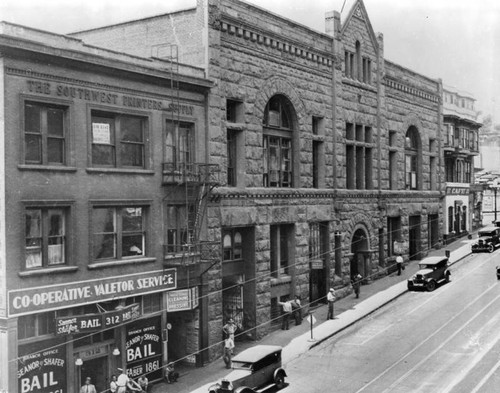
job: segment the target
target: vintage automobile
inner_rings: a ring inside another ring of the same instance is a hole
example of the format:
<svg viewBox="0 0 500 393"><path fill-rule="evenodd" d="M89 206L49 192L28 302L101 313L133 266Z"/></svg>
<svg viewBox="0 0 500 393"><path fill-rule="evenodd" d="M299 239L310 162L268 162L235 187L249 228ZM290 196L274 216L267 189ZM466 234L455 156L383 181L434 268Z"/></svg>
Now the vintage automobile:
<svg viewBox="0 0 500 393"><path fill-rule="evenodd" d="M281 356L282 346L266 345L257 345L241 352L232 359L232 371L227 374L220 383L215 383L208 388L209 393L217 393L222 391L223 385L229 382L234 392L247 392L264 390L272 386L282 389L285 385L285 379L286 375L285 371L282 367L282 360Z"/></svg>
<svg viewBox="0 0 500 393"><path fill-rule="evenodd" d="M478 233L479 239L471 246L471 250L474 254L476 252L487 251L491 253L498 247L500 247L500 227L493 226L489 226L480 230Z"/></svg>
<svg viewBox="0 0 500 393"><path fill-rule="evenodd" d="M420 288L429 291L433 291L439 283L450 282L450 272L448 268L449 264L448 258L444 256L445 257L432 257L424 258L419 264L419 270L407 280L407 284L408 290L412 290Z"/></svg>

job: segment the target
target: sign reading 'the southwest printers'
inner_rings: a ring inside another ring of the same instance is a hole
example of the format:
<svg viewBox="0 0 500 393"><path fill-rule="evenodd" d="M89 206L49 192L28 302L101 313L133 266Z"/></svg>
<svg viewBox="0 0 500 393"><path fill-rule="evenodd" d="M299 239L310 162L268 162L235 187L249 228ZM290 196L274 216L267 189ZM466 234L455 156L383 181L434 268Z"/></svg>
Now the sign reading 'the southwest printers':
<svg viewBox="0 0 500 393"><path fill-rule="evenodd" d="M15 316L76 306L91 303L106 301L118 298L165 291L175 289L177 285L177 273L175 268L111 277L103 279L67 283L41 287L27 288L8 291L9 303L9 316Z"/></svg>

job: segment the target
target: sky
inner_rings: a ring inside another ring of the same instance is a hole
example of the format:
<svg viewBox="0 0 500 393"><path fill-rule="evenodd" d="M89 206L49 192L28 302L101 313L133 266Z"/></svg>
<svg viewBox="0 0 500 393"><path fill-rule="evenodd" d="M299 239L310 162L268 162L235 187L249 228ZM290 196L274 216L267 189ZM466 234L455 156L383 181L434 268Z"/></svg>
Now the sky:
<svg viewBox="0 0 500 393"><path fill-rule="evenodd" d="M363 0L375 33L382 33L384 37L384 55L386 59L429 77L442 79L443 84L471 94L476 98L476 110L481 111L483 116L491 115L496 124L500 123L500 86L500 2L496 0ZM0 0L0 20L61 34L147 17L194 6L197 0L4 0ZM251 3L323 33L325 12L335 10L340 12L343 22L355 0L245 0Z"/></svg>

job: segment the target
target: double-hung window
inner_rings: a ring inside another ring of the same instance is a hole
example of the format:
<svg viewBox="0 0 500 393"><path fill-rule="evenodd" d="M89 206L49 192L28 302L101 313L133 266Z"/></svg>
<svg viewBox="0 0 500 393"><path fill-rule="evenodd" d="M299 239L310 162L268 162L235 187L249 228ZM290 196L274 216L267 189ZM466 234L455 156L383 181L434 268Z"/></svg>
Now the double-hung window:
<svg viewBox="0 0 500 393"><path fill-rule="evenodd" d="M136 169L145 168L145 145L146 119L142 117L104 112L93 110L91 114L92 161L92 166L96 167L129 168Z"/></svg>
<svg viewBox="0 0 500 393"><path fill-rule="evenodd" d="M121 259L146 256L146 208L139 206L132 206L114 207L105 206L101 207L94 207L92 213L93 245L93 252L94 260Z"/></svg>
<svg viewBox="0 0 500 393"><path fill-rule="evenodd" d="M24 105L24 163L34 165L64 165L66 162L67 130L67 107L49 104L27 101Z"/></svg>
<svg viewBox="0 0 500 393"><path fill-rule="evenodd" d="M166 123L166 143L165 162L172 166L173 169L178 170L189 168L194 162L194 124L186 122L173 122L168 120Z"/></svg>
<svg viewBox="0 0 500 393"><path fill-rule="evenodd" d="M195 205L192 203L187 203L189 204L169 205L167 209L167 253L176 253L184 251L188 251L190 250L185 248L192 244L194 236Z"/></svg>
<svg viewBox="0 0 500 393"><path fill-rule="evenodd" d="M44 208L32 207L25 209L25 269L29 270L64 265L67 263L66 249L66 231L67 211L63 208Z"/></svg>

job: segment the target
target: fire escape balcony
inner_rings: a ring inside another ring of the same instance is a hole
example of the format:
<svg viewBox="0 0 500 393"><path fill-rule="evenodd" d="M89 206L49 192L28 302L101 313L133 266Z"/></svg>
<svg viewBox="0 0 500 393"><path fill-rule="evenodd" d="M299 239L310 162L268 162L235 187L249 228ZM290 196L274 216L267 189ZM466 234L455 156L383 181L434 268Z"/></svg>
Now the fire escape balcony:
<svg viewBox="0 0 500 393"><path fill-rule="evenodd" d="M183 267L189 269L191 273L198 274L205 269L207 264L212 264L220 260L220 248L221 246L219 241L201 241L197 243L178 245L179 246L167 245L163 245L164 255L164 267Z"/></svg>
<svg viewBox="0 0 500 393"><path fill-rule="evenodd" d="M205 184L215 186L220 183L219 176L220 172L220 168L218 164L192 163L172 163L166 162L163 163L162 182L163 185L180 185L185 184L196 185Z"/></svg>

